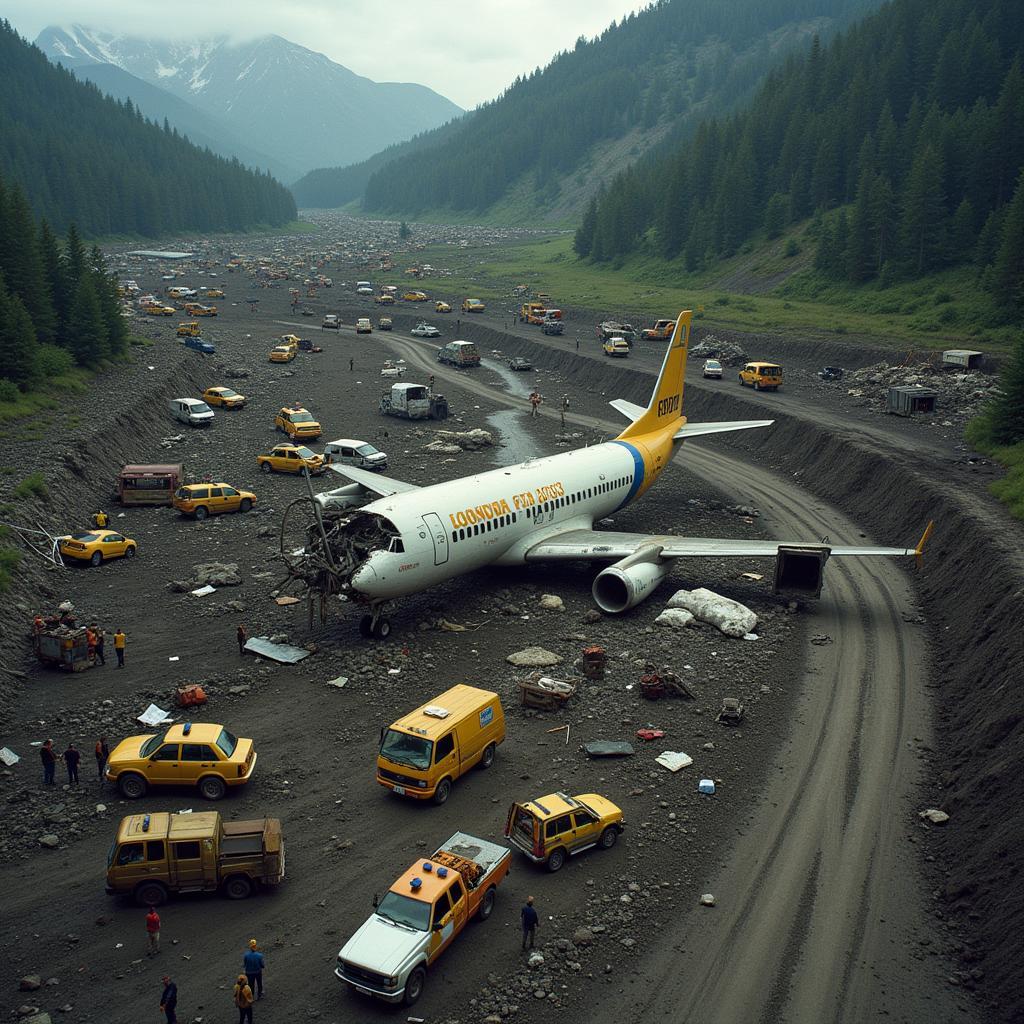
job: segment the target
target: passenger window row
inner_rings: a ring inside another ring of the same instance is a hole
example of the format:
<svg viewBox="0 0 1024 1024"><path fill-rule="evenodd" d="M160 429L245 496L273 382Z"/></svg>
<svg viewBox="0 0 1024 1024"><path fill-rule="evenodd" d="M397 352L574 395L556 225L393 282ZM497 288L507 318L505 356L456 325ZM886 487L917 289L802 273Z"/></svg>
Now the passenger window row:
<svg viewBox="0 0 1024 1024"><path fill-rule="evenodd" d="M471 526L452 531L451 538L453 543L484 533L491 532L514 524L518 521L516 513L510 513L475 524Z"/></svg>

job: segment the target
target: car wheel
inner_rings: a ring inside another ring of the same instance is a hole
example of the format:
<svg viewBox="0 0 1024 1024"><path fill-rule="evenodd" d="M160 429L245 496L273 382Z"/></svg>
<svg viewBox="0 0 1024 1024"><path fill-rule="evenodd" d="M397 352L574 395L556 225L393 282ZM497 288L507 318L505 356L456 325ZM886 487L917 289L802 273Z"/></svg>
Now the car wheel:
<svg viewBox="0 0 1024 1024"><path fill-rule="evenodd" d="M265 461L259 465L263 473L268 473L272 472L272 467L269 461Z"/></svg>
<svg viewBox="0 0 1024 1024"><path fill-rule="evenodd" d="M198 521L202 521L206 519L208 515L208 510L203 506L198 506L194 512L194 518Z"/></svg>
<svg viewBox="0 0 1024 1024"><path fill-rule="evenodd" d="M618 837L618 831L613 827L607 827L602 833L597 844L603 849L609 849L615 845Z"/></svg>
<svg viewBox="0 0 1024 1024"><path fill-rule="evenodd" d="M149 881L141 884L135 889L134 896L135 902L140 906L159 906L165 903L167 899L167 889L159 882Z"/></svg>
<svg viewBox="0 0 1024 1024"><path fill-rule="evenodd" d="M243 513L247 512L251 509L252 505L251 500L246 498L241 500L239 507L239 511Z"/></svg>
<svg viewBox="0 0 1024 1024"><path fill-rule="evenodd" d="M404 996L404 1001L405 1005L410 1006L417 1002L422 994L425 984L426 971L423 967L419 966L412 971L407 979Z"/></svg>
<svg viewBox="0 0 1024 1024"><path fill-rule="evenodd" d="M433 798L433 802L437 805L443 805L449 797L451 792L452 784L450 779L444 778L437 785Z"/></svg>
<svg viewBox="0 0 1024 1024"><path fill-rule="evenodd" d="M131 558L135 557L136 553L136 547L133 545L126 548L124 555L125 558Z"/></svg>
<svg viewBox="0 0 1024 1024"><path fill-rule="evenodd" d="M147 788L147 784L144 778L136 774L129 774L121 777L118 782L118 788L121 794L127 799L139 799L145 795Z"/></svg>
<svg viewBox="0 0 1024 1024"><path fill-rule="evenodd" d="M483 922L490 917L493 911L496 898L496 893L493 886L485 893L478 912L478 919Z"/></svg>
<svg viewBox="0 0 1024 1024"><path fill-rule="evenodd" d="M491 743L486 746L482 754L480 762L481 767L485 769L490 767L493 763L495 756L495 744Z"/></svg>
<svg viewBox="0 0 1024 1024"><path fill-rule="evenodd" d="M251 894L253 890L253 885L251 880L247 876L236 875L226 880L223 887L223 891L226 898L233 900L238 900L248 898Z"/></svg>
<svg viewBox="0 0 1024 1024"><path fill-rule="evenodd" d="M554 873L560 870L563 866L565 862L565 851L561 848L556 848L549 856L546 863L546 866L549 872Z"/></svg>
<svg viewBox="0 0 1024 1024"><path fill-rule="evenodd" d="M759 392L760 390L761 392L761 386L760 382L756 381L754 383L754 390Z"/></svg>
<svg viewBox="0 0 1024 1024"><path fill-rule="evenodd" d="M101 564L103 560L103 554L99 551L95 551L92 555L90 559L90 563L93 567L97 567Z"/></svg>
<svg viewBox="0 0 1024 1024"><path fill-rule="evenodd" d="M215 776L209 776L202 779L199 784L199 791L203 798L212 801L220 800L224 795L226 791L226 786L222 778Z"/></svg>

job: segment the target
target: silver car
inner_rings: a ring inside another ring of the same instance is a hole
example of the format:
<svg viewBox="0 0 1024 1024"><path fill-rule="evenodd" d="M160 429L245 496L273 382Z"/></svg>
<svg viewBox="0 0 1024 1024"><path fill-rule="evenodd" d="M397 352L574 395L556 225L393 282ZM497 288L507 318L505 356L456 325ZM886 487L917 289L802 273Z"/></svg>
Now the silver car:
<svg viewBox="0 0 1024 1024"><path fill-rule="evenodd" d="M374 471L381 471L387 468L388 462L387 455L368 442L356 439L343 439L328 442L325 446L323 454L325 461L329 464L343 464Z"/></svg>
<svg viewBox="0 0 1024 1024"><path fill-rule="evenodd" d="M723 370L722 365L718 359L708 359L704 361L702 376L706 378L722 379L723 375Z"/></svg>

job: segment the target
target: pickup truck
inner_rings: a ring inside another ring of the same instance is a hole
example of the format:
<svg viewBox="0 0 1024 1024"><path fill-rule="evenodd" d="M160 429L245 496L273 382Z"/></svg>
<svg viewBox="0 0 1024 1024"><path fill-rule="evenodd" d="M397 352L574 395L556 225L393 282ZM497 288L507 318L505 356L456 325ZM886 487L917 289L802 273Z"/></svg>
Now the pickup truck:
<svg viewBox="0 0 1024 1024"><path fill-rule="evenodd" d="M675 327L675 320L669 319L658 319L652 327L643 329L641 333L642 338L646 340L667 340L671 337Z"/></svg>
<svg viewBox="0 0 1024 1024"><path fill-rule="evenodd" d="M190 813L156 813L131 815L123 818L108 856L106 879L106 893L131 895L137 904L144 906L164 904L170 893L220 891L229 899L245 899L259 886L275 886L284 879L285 853L280 820L271 818L225 822L217 811Z"/></svg>
<svg viewBox="0 0 1024 1024"><path fill-rule="evenodd" d="M393 1003L414 1004L423 993L427 971L473 917L484 922L493 912L497 886L508 874L512 853L505 847L458 831L429 858L416 861L391 887L382 900L374 896L374 912L340 950L334 975L360 992Z"/></svg>

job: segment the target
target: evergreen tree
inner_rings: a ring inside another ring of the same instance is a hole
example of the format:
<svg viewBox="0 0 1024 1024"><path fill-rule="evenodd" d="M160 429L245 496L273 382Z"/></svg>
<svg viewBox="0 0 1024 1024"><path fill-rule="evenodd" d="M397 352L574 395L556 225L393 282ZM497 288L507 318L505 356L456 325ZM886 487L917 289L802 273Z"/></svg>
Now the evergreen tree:
<svg viewBox="0 0 1024 1024"><path fill-rule="evenodd" d="M20 188L6 189L0 220L0 270L3 274L9 292L19 298L32 319L37 336L41 342L53 342L56 330L56 316L39 246L36 227L27 201Z"/></svg>
<svg viewBox="0 0 1024 1024"><path fill-rule="evenodd" d="M871 170L866 168L862 172L858 184L850 224L850 233L849 244L846 254L846 271L850 280L856 283L862 282L873 276L877 269L877 258L874 240L874 220L872 204L875 177Z"/></svg>
<svg viewBox="0 0 1024 1024"><path fill-rule="evenodd" d="M945 224L946 216L944 196L942 190L942 171L938 155L933 145L926 145L919 152L913 162L902 199L901 229L905 256L917 275L938 265L944 255Z"/></svg>
<svg viewBox="0 0 1024 1024"><path fill-rule="evenodd" d="M777 192L772 195L765 209L764 228L768 238L773 239L780 236L786 224L786 219L789 207L789 199L781 193Z"/></svg>
<svg viewBox="0 0 1024 1024"><path fill-rule="evenodd" d="M890 256L897 234L898 212L893 189L888 177L881 174L875 176L872 189L871 204L872 227L875 245L875 272L880 273Z"/></svg>
<svg viewBox="0 0 1024 1024"><path fill-rule="evenodd" d="M107 350L110 355L121 355L128 349L128 334L127 325L124 317L116 278L106 272L105 262L102 254L98 247L93 247L90 253L90 266L94 286L100 306L107 333Z"/></svg>
<svg viewBox="0 0 1024 1024"><path fill-rule="evenodd" d="M594 235L597 219L597 197L595 194L588 205L582 221L575 234L574 241L574 250L580 259L585 259L591 254L593 247Z"/></svg>
<svg viewBox="0 0 1024 1024"><path fill-rule="evenodd" d="M1012 445L1024 440L1024 339L1017 339L1011 359L1003 371L1000 382L1002 395L990 407L990 436L995 443L1001 445Z"/></svg>
<svg viewBox="0 0 1024 1024"><path fill-rule="evenodd" d="M77 363L84 366L98 366L110 353L108 343L108 333L100 300L96 292L92 274L84 274L79 281L74 294L65 331L66 345L72 353Z"/></svg>
<svg viewBox="0 0 1024 1024"><path fill-rule="evenodd" d="M1024 170L1018 178L1016 190L1006 212L1002 232L1002 240L993 264L992 287L997 301L1009 310L1024 311ZM1017 398L1024 400L1024 391L1020 391ZM1020 414L1024 417L1024 408Z"/></svg>
<svg viewBox="0 0 1024 1024"><path fill-rule="evenodd" d="M23 390L27 390L39 380L37 341L31 317L19 297L9 292L0 273L0 379L7 379Z"/></svg>

